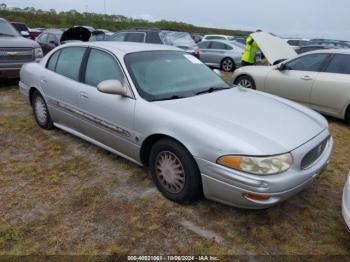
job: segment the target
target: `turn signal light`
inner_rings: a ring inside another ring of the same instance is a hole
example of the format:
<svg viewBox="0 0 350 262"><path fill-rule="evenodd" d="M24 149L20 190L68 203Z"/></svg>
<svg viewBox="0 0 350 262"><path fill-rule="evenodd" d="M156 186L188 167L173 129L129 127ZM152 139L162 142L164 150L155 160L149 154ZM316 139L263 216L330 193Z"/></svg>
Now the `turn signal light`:
<svg viewBox="0 0 350 262"><path fill-rule="evenodd" d="M264 195L260 195L249 193L243 193L242 196L249 200L258 201L266 201L270 199L272 197Z"/></svg>

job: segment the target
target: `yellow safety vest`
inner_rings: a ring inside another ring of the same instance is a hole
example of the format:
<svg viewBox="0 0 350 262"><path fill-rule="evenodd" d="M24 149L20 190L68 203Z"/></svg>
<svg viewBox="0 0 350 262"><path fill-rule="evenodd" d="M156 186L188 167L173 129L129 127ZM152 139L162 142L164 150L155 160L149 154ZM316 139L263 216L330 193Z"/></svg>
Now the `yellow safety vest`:
<svg viewBox="0 0 350 262"><path fill-rule="evenodd" d="M257 50L258 50L258 46L257 44L251 36L249 36L246 40L246 46L245 51L242 56L242 61L253 64L255 63Z"/></svg>

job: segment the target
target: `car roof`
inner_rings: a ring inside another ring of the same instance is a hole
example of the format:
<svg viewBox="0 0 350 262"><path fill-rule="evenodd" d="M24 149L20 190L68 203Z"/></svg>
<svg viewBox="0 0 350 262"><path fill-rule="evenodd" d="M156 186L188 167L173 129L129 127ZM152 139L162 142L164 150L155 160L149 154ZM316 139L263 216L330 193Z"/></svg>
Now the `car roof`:
<svg viewBox="0 0 350 262"><path fill-rule="evenodd" d="M316 50L311 52L308 52L308 54L317 53L324 53L341 54L350 54L350 49L324 49L320 50Z"/></svg>
<svg viewBox="0 0 350 262"><path fill-rule="evenodd" d="M183 51L183 50L176 47L166 45L156 44L140 43L128 42L124 42L102 41L98 41L96 42L76 42L63 45L63 47L74 46L86 46L106 49L113 52L120 52L124 54L139 52L148 51Z"/></svg>
<svg viewBox="0 0 350 262"><path fill-rule="evenodd" d="M61 29L46 29L41 32L45 33L63 33L63 30Z"/></svg>

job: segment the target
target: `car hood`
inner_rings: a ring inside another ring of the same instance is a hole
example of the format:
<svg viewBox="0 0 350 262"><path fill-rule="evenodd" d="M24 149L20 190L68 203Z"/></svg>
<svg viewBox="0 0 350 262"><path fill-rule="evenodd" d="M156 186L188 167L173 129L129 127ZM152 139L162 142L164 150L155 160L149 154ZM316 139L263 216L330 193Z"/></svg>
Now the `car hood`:
<svg viewBox="0 0 350 262"><path fill-rule="evenodd" d="M286 60L297 56L297 54L295 50L284 40L278 37L272 35L265 32L256 32L258 33L253 33L251 36L256 42L270 64L273 65L279 62L280 61Z"/></svg>
<svg viewBox="0 0 350 262"><path fill-rule="evenodd" d="M215 135L224 134L227 142L238 140L248 146L251 153L265 155L271 155L289 152L295 149L313 138L327 128L327 124L322 116L317 113L297 104L293 102L270 95L238 87L228 90L182 99L155 102L160 106L175 113L180 114L180 119L187 120L193 125L200 126L208 130L214 130L210 133L217 132L211 137L215 139Z"/></svg>
<svg viewBox="0 0 350 262"><path fill-rule="evenodd" d="M21 36L15 37L5 37L1 36L0 39L0 47L5 48L34 48L39 47L39 44L32 40L25 38Z"/></svg>

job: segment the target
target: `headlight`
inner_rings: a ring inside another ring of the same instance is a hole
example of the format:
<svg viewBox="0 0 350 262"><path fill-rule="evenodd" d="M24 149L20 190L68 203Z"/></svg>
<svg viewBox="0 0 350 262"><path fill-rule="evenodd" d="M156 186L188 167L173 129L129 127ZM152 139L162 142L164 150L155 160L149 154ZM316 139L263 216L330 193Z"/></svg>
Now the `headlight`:
<svg viewBox="0 0 350 262"><path fill-rule="evenodd" d="M43 52L41 48L42 47L37 47L39 48L35 48L35 58L42 58L43 56Z"/></svg>
<svg viewBox="0 0 350 262"><path fill-rule="evenodd" d="M238 156L231 156L231 155L220 157L217 161L217 163L226 167L257 175L272 175L280 173L285 171L289 169L293 163L293 159L290 153L269 157L260 157Z"/></svg>

